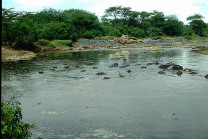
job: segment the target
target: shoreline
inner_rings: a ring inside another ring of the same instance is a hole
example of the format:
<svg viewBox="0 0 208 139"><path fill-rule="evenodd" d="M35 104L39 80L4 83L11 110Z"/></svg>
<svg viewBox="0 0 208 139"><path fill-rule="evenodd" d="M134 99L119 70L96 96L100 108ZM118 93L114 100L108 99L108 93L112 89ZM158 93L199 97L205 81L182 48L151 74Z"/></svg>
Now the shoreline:
<svg viewBox="0 0 208 139"><path fill-rule="evenodd" d="M59 51L74 50L98 49L111 49L130 48L145 48L146 51L159 51L164 49L165 48L173 48L177 47L186 48L192 48L191 52L208 55L208 42L202 42L198 41L194 42L181 40L162 40L160 39L158 40L144 39L143 42L130 44L120 44L108 41L100 40L96 40L80 39L79 41L75 43L73 47L62 47L50 48L42 47L41 45L41 51L36 53L31 51L21 50L16 50L12 49L7 46L2 46L1 51L2 56L0 57L2 58L1 62L13 62L21 60L30 60L34 58L38 55L43 54L49 52Z"/></svg>

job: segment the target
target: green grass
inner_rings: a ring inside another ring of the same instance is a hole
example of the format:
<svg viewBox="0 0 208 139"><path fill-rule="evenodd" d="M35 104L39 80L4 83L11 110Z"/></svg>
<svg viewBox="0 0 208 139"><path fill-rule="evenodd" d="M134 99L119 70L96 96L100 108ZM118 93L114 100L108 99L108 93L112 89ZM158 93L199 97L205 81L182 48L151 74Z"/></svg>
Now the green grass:
<svg viewBox="0 0 208 139"><path fill-rule="evenodd" d="M53 45L50 41L43 39L39 39L41 40L38 40L35 44L43 46L49 48L56 48L54 44Z"/></svg>
<svg viewBox="0 0 208 139"><path fill-rule="evenodd" d="M57 47L71 47L72 45L72 41L70 40L55 40L51 41L52 44Z"/></svg>

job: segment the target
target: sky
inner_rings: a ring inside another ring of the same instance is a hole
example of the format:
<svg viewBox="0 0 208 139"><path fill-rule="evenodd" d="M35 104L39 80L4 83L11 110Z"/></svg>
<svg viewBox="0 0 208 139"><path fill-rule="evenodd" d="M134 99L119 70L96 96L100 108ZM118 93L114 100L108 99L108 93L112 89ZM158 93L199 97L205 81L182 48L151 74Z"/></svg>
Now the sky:
<svg viewBox="0 0 208 139"><path fill-rule="evenodd" d="M167 16L168 15L176 15L178 18L180 20L187 24L186 18L197 13L197 15L199 13L206 18L202 19L207 23L208 23L208 0L2 0L2 7L5 8L15 8L15 11L24 11L37 12L42 10L45 8L52 8L57 10L76 9L82 9L96 14L99 18L104 15L105 8L106 9L110 7L115 6L131 7L133 11L138 11L138 12L142 11L151 12L155 10L162 12Z"/></svg>

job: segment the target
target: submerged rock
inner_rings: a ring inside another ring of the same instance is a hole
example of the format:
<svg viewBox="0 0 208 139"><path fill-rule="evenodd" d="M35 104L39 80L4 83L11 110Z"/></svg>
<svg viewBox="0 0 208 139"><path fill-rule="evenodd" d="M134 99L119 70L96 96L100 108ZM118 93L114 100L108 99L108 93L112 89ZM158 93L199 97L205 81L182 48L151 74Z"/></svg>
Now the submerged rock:
<svg viewBox="0 0 208 139"><path fill-rule="evenodd" d="M208 73L206 76L205 74L205 78L208 79Z"/></svg>

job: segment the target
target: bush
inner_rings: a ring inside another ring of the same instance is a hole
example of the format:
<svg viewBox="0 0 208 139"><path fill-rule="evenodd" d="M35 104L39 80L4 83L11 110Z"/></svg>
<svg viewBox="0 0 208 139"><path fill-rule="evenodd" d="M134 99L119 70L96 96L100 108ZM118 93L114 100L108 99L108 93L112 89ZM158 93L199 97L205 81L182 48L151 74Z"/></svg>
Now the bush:
<svg viewBox="0 0 208 139"><path fill-rule="evenodd" d="M35 44L47 47L51 48L55 48L55 47L50 41L43 39L39 39Z"/></svg>
<svg viewBox="0 0 208 139"><path fill-rule="evenodd" d="M72 41L70 40L53 40L52 42L55 46L60 47L71 47L72 45Z"/></svg>
<svg viewBox="0 0 208 139"><path fill-rule="evenodd" d="M20 40L21 41L17 41L14 46L13 48L16 49L21 49L31 51L35 51L36 52L40 51L40 47L39 49L34 43L26 41Z"/></svg>
<svg viewBox="0 0 208 139"><path fill-rule="evenodd" d="M33 135L32 134L29 130L35 127L35 124L26 123L22 122L22 110L19 105L21 104L18 102L14 103L8 102L4 101L6 102L1 102L1 138L8 139L24 139L29 138Z"/></svg>

